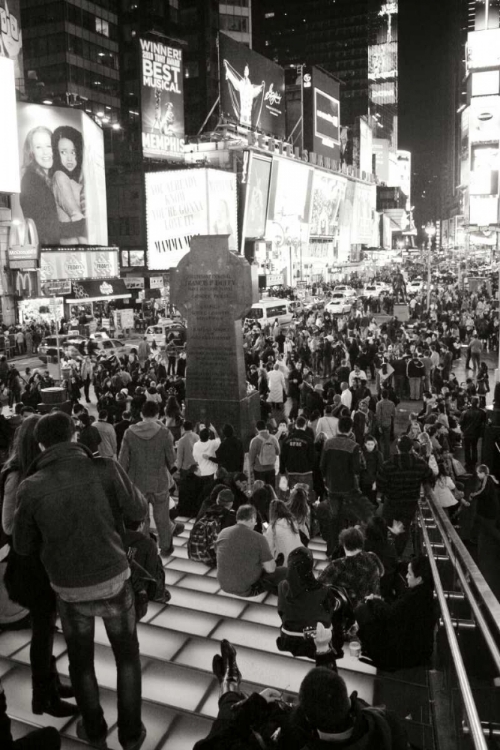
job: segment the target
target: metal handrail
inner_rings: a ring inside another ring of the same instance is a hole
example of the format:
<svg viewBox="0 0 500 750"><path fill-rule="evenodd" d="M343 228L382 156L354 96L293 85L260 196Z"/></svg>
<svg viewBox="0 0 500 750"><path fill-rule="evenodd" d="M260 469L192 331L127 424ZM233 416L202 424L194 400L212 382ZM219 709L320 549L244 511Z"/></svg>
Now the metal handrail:
<svg viewBox="0 0 500 750"><path fill-rule="evenodd" d="M428 498L427 502L448 554L460 581L461 587L470 606L477 624L484 639L499 674L500 674L500 651L483 614L473 594L466 576L459 561L455 559L453 545L457 543L463 547L465 552L476 569L472 574L467 568L470 577L476 576L474 583L478 593L487 588L494 600L494 611L490 613L496 626L500 628L500 621L496 610L500 610L500 606L480 572L459 537L456 531L446 515L440 507L436 505L432 499ZM488 607L486 600L482 597L484 605Z"/></svg>
<svg viewBox="0 0 500 750"><path fill-rule="evenodd" d="M488 750L488 746L483 732L483 728L476 707L460 650L453 626L451 617L431 545L421 506L419 511L422 533L432 572L435 588L448 641L467 717L468 724L473 741L475 750Z"/></svg>
<svg viewBox="0 0 500 750"><path fill-rule="evenodd" d="M433 516L433 519L440 531L443 541L449 541L453 546L481 599L491 616L492 621L495 625L500 636L500 603L491 589L485 580L480 570L454 528L448 517L442 508L436 504L432 497L427 497L427 503Z"/></svg>

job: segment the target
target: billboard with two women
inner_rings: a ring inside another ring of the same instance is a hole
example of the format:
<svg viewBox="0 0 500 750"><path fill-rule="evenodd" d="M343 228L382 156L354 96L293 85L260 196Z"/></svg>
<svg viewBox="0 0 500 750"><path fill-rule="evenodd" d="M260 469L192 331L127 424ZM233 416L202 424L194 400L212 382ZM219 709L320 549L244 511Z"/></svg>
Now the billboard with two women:
<svg viewBox="0 0 500 750"><path fill-rule="evenodd" d="M19 103L17 107L21 178L20 202L25 219L31 218L35 222L41 246L94 245L107 245L107 217L103 134L101 128L83 111L67 108Z"/></svg>

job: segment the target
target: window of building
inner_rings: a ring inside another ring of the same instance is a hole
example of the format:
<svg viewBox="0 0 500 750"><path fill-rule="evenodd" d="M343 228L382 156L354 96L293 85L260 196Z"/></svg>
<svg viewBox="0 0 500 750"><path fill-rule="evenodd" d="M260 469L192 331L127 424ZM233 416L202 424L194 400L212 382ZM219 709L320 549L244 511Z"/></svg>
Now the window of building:
<svg viewBox="0 0 500 750"><path fill-rule="evenodd" d="M108 21L103 19L99 17L95 17L95 31L100 34L104 36L109 37L109 26Z"/></svg>
<svg viewBox="0 0 500 750"><path fill-rule="evenodd" d="M242 16L238 16L222 14L220 16L220 29L230 31L237 32L248 33L248 17Z"/></svg>

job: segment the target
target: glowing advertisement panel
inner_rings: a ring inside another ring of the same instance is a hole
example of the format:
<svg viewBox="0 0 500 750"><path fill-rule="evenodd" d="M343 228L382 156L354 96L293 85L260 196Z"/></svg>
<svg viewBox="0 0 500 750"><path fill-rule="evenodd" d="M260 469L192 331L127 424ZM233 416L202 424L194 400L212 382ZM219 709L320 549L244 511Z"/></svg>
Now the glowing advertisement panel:
<svg viewBox="0 0 500 750"><path fill-rule="evenodd" d="M253 153L250 156L246 189L243 236L242 241L246 238L255 239L260 238L265 236L266 225L267 207L270 183L272 161L261 157Z"/></svg>
<svg viewBox="0 0 500 750"><path fill-rule="evenodd" d="M229 246L232 251L237 251L237 219L236 174L210 169L191 169L150 173L146 173L147 266L153 270L165 270L176 267L179 262L189 250L192 236L202 234L229 234Z"/></svg>
<svg viewBox="0 0 500 750"><path fill-rule="evenodd" d="M23 76L23 63L21 22L20 0L0 0L0 57L4 57L10 59L14 65L14 75L17 87Z"/></svg>
<svg viewBox="0 0 500 750"><path fill-rule="evenodd" d="M399 181L398 183L401 189L407 198L406 210L409 210L411 202L411 152L403 150L398 150L397 155L397 161L399 177Z"/></svg>
<svg viewBox="0 0 500 750"><path fill-rule="evenodd" d="M469 223L472 225L476 225L479 227L486 227L492 225L496 225L498 222L498 196L470 196L470 214Z"/></svg>
<svg viewBox="0 0 500 750"><path fill-rule="evenodd" d="M359 123L360 127L359 156L359 164L360 170L368 174L372 174L373 168L373 134L372 130L368 124L364 119L360 119Z"/></svg>
<svg viewBox="0 0 500 750"><path fill-rule="evenodd" d="M313 184L313 191L310 226L310 237L333 237L336 230L340 205L345 195L347 179L339 176L330 174L315 169Z"/></svg>
<svg viewBox="0 0 500 750"><path fill-rule="evenodd" d="M498 190L499 184L498 180L499 154L498 143L496 146L478 145L471 146L471 158L470 195L498 195Z"/></svg>
<svg viewBox="0 0 500 750"><path fill-rule="evenodd" d="M500 96L483 96L485 97L472 98L470 106L470 140L471 144L484 143L494 143L498 144L500 140Z"/></svg>
<svg viewBox="0 0 500 750"><path fill-rule="evenodd" d="M461 120L461 163L460 180L462 185L467 185L469 180L470 172L470 149L469 132L470 108L466 108L462 113Z"/></svg>
<svg viewBox="0 0 500 750"><path fill-rule="evenodd" d="M354 192L354 199L352 209L352 231L351 238L353 244L370 245L372 240L374 215L376 204L376 186L362 183L356 181Z"/></svg>
<svg viewBox="0 0 500 750"><path fill-rule="evenodd" d="M67 248L50 252L41 252L40 264L41 276L41 281L76 279L94 279L119 277L119 271L118 252L117 248L85 248L84 250Z"/></svg>
<svg viewBox="0 0 500 750"><path fill-rule="evenodd" d="M274 157L273 161L268 211L268 222L274 222L280 225L284 235L295 242L300 241L307 243L309 235L309 224L312 188L313 168L306 164L289 159Z"/></svg>
<svg viewBox="0 0 500 750"><path fill-rule="evenodd" d="M20 193L20 173L17 149L17 118L14 62L0 55L0 100L2 104L2 110L0 118L0 193Z"/></svg>
<svg viewBox="0 0 500 750"><path fill-rule="evenodd" d="M283 68L240 43L221 33L219 37L220 80L221 113L224 117L246 128L257 129L280 138L285 138L285 81Z"/></svg>
<svg viewBox="0 0 500 750"><path fill-rule="evenodd" d="M184 146L183 62L181 49L155 40L139 39L141 62L141 104L142 126L142 146L144 156L157 159L182 158Z"/></svg>
<svg viewBox="0 0 500 750"><path fill-rule="evenodd" d="M26 219L31 218L35 223L41 245L108 245L103 133L101 129L85 112L73 109L22 103L17 104L19 147L19 156L21 167L21 207Z"/></svg>
<svg viewBox="0 0 500 750"><path fill-rule="evenodd" d="M469 71L483 68L492 68L500 66L500 28L474 32L468 33L467 52L467 68Z"/></svg>

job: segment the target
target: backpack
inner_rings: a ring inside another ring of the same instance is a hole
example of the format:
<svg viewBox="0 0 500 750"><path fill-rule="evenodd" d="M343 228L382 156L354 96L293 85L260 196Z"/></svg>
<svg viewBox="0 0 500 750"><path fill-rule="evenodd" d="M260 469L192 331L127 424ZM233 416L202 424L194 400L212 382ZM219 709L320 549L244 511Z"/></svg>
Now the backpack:
<svg viewBox="0 0 500 750"><path fill-rule="evenodd" d="M211 513L206 513L199 519L195 523L191 531L187 546L188 554L189 559L207 564L212 567L216 567L216 561L215 542L221 530L222 522L221 516Z"/></svg>
<svg viewBox="0 0 500 750"><path fill-rule="evenodd" d="M270 465L274 466L277 457L277 453L276 446L274 440L270 437L263 440L261 445L259 454L258 459L261 466Z"/></svg>
<svg viewBox="0 0 500 750"><path fill-rule="evenodd" d="M168 602L171 598L170 594L165 587L165 574L160 556L157 556L155 570L152 575L135 560L135 555L138 549L132 545L126 549L127 557L131 571L131 582L134 593L135 601L136 620L139 621L147 614L149 601Z"/></svg>

